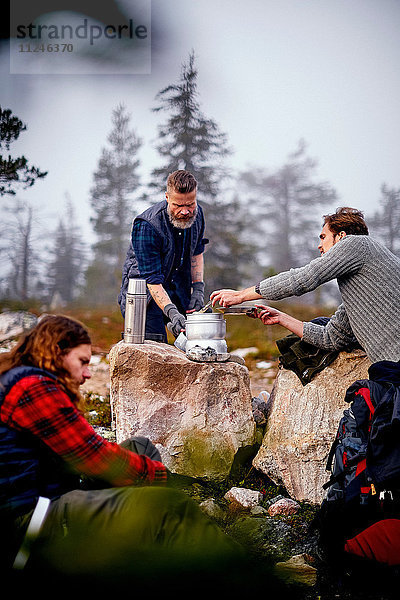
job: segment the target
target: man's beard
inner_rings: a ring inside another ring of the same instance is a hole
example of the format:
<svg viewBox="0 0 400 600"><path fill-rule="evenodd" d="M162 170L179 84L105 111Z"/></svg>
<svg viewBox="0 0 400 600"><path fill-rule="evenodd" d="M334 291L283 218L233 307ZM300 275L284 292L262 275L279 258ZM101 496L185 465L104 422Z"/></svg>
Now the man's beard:
<svg viewBox="0 0 400 600"><path fill-rule="evenodd" d="M170 221L173 226L180 229L187 229L191 227L195 221L197 215L198 209L197 205L192 217L189 219L179 219L172 214L169 205L167 205L167 213Z"/></svg>

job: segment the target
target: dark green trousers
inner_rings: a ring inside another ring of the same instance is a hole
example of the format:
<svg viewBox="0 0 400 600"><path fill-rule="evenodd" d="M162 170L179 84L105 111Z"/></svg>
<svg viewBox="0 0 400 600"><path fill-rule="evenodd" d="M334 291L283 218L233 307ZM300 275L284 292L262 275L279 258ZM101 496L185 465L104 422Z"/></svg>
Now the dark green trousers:
<svg viewBox="0 0 400 600"><path fill-rule="evenodd" d="M218 572L241 557L241 550L213 521L206 517L196 503L182 492L173 488L150 487L128 487L86 491L78 490L72 491L52 502L42 531L32 550L26 569L70 577L85 577L94 582L135 582L167 576Z"/></svg>
<svg viewBox="0 0 400 600"><path fill-rule="evenodd" d="M39 536L31 548L30 556L23 573L17 574L27 582L27 588L38 585L42 590L42 582L46 580L49 591L53 585L75 592L75 583L81 591L87 585L101 590L110 583L112 590L133 586L137 589L148 589L150 581L163 588L166 581L171 582L174 590L178 581L184 582L196 575L203 581L204 577L224 574L231 571L232 564L243 559L243 550L202 512L197 503L181 491L173 488L154 486L111 488L88 480L86 489L73 490L52 501ZM147 438L134 436L123 442L121 446L160 461L158 450ZM20 529L25 529L31 515L27 515Z"/></svg>

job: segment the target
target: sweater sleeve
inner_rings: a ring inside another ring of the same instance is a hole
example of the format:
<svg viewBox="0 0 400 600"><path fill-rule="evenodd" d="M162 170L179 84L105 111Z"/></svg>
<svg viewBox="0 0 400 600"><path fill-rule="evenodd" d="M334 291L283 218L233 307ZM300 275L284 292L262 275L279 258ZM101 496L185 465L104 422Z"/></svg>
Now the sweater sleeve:
<svg viewBox="0 0 400 600"><path fill-rule="evenodd" d="M365 262L368 249L365 243L365 236L352 236L347 236L336 244L326 253L300 268L295 268L264 280L260 282L260 295L269 300L280 300L292 296L299 296L311 291L326 282L356 273L361 269Z"/></svg>
<svg viewBox="0 0 400 600"><path fill-rule="evenodd" d="M358 343L352 331L345 308L342 303L326 325L321 325L311 322L305 322L303 326L303 340L317 347L329 350L338 350L347 348Z"/></svg>

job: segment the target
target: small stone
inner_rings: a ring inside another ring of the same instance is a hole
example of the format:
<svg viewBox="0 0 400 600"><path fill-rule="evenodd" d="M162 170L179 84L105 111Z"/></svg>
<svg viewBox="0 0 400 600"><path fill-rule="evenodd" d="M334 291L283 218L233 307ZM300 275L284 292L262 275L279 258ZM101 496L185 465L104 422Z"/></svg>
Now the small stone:
<svg viewBox="0 0 400 600"><path fill-rule="evenodd" d="M272 498L267 501L267 505L270 506L279 500L283 499L285 497L282 495L278 495Z"/></svg>
<svg viewBox="0 0 400 600"><path fill-rule="evenodd" d="M224 518L224 512L220 506L216 502L213 498L208 498L199 504L202 511L210 517L216 519L220 520Z"/></svg>
<svg viewBox="0 0 400 600"><path fill-rule="evenodd" d="M103 358L99 355L94 355L94 353L91 357L90 361L90 365L97 365L101 362L101 358Z"/></svg>
<svg viewBox="0 0 400 600"><path fill-rule="evenodd" d="M230 502L233 508L250 509L256 506L260 503L262 499L262 495L260 492L244 488L233 487L225 494L224 498Z"/></svg>
<svg viewBox="0 0 400 600"><path fill-rule="evenodd" d="M267 369L271 368L272 364L271 362L264 361L260 361L256 363L256 368L263 369Z"/></svg>
<svg viewBox="0 0 400 600"><path fill-rule="evenodd" d="M251 515L255 517L267 516L268 515L268 511L266 509L259 505L251 507L250 512Z"/></svg>
<svg viewBox="0 0 400 600"><path fill-rule="evenodd" d="M294 582L309 586L313 586L316 584L317 576L317 571L315 568L308 564L308 556L304 554L292 556L288 561L276 563L275 570L279 577L290 582Z"/></svg>
<svg viewBox="0 0 400 600"><path fill-rule="evenodd" d="M253 417L255 421L258 425L265 425L267 421L268 417L268 410L269 404L268 406L269 395L267 391L263 391L256 397L252 397L252 405Z"/></svg>
<svg viewBox="0 0 400 600"><path fill-rule="evenodd" d="M289 515L297 513L300 507L300 505L295 501L289 498L283 498L272 504L268 509L268 513L270 516L283 515Z"/></svg>
<svg viewBox="0 0 400 600"><path fill-rule="evenodd" d="M260 410L256 409L253 408L253 416L254 420L257 424L258 425L262 426L266 424L266 419L264 415Z"/></svg>
<svg viewBox="0 0 400 600"><path fill-rule="evenodd" d="M231 355L237 356L244 359L247 355L252 354L257 354L259 350L258 349L257 347L249 347L247 348L238 348L232 351L231 350Z"/></svg>

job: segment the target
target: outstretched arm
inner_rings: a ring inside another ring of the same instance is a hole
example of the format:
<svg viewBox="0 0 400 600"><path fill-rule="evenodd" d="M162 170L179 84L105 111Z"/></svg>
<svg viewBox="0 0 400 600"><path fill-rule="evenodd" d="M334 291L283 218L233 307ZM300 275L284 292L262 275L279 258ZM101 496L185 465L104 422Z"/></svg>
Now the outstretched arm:
<svg viewBox="0 0 400 600"><path fill-rule="evenodd" d="M352 331L344 306L340 305L334 315L331 317L326 325L321 325L314 322L303 322L289 315L271 307L260 305L256 305L257 309L257 317L266 325L273 325L278 324L286 328L307 342L320 348L331 350L339 350L348 348L355 345L360 346Z"/></svg>
<svg viewBox="0 0 400 600"><path fill-rule="evenodd" d="M240 304L246 301L261 299L263 297L255 291L255 286L254 286L241 290L223 289L214 291L210 296L213 307L218 302L221 307L228 307L236 304Z"/></svg>
<svg viewBox="0 0 400 600"><path fill-rule="evenodd" d="M288 270L258 282L259 295L256 291L256 285L240 291L224 289L214 291L211 296L214 306L218 301L222 307L226 307L246 301L262 298L274 301L294 296L300 296L315 289L322 284L337 278L358 272L362 267L368 255L368 251L365 247L365 236L347 236L323 255L313 260L305 266Z"/></svg>
<svg viewBox="0 0 400 600"><path fill-rule="evenodd" d="M261 305L256 305L257 311L257 317L266 325L274 325L278 324L286 328L296 335L301 338L303 337L303 322L283 312L273 308L267 306Z"/></svg>

